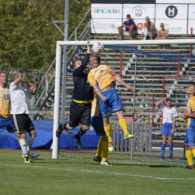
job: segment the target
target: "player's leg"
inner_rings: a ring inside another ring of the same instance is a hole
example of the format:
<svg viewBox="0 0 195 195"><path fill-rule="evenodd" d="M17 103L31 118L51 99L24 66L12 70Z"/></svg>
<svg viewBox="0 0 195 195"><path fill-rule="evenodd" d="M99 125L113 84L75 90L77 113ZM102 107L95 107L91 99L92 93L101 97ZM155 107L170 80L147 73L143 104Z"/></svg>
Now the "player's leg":
<svg viewBox="0 0 195 195"><path fill-rule="evenodd" d="M171 160L173 157L173 136L168 136L169 150L169 159Z"/></svg>
<svg viewBox="0 0 195 195"><path fill-rule="evenodd" d="M34 144L34 139L35 139L37 135L35 129L35 128L29 116L29 115L26 114L25 117L25 123L26 127L25 127L29 135L27 139L28 151L29 155L34 159L38 157L40 154L37 154L31 153L33 142Z"/></svg>
<svg viewBox="0 0 195 195"><path fill-rule="evenodd" d="M173 138L172 129L173 127L171 123L168 123L168 128L167 126L168 130L168 135L167 133L168 137L169 149L169 159L170 161L173 157Z"/></svg>
<svg viewBox="0 0 195 195"><path fill-rule="evenodd" d="M86 133L89 128L90 124L91 114L91 103L87 104L80 105L80 110L81 110L80 114L79 123L80 121L82 125L79 131L75 136L75 137L77 144L78 148L81 148L82 146L80 138Z"/></svg>
<svg viewBox="0 0 195 195"><path fill-rule="evenodd" d="M161 151L161 159L164 159L165 157L165 152L166 144L167 136L163 134L162 133L162 138Z"/></svg>
<svg viewBox="0 0 195 195"><path fill-rule="evenodd" d="M128 129L126 119L124 117L123 111L121 110L116 112L119 122L120 125L124 133L124 139L130 139L134 137L133 135L128 132Z"/></svg>
<svg viewBox="0 0 195 195"><path fill-rule="evenodd" d="M24 156L24 163L31 163L31 159L29 157L28 151L28 147L26 139L25 124L25 118L23 114L17 114L15 115L11 115L11 119L20 136L21 140L20 138L20 144L23 156Z"/></svg>
<svg viewBox="0 0 195 195"><path fill-rule="evenodd" d="M188 130L187 128L186 135L184 142L185 147L186 151L186 155L188 163L188 167L187 165L186 168L193 169L195 169L194 161L193 160L193 155L195 158L195 132L193 128L189 128Z"/></svg>
<svg viewBox="0 0 195 195"><path fill-rule="evenodd" d="M111 125L109 121L109 117L105 117L107 118L103 118L104 130L108 140L108 149L111 153L112 152L114 148L113 147L113 141L111 135Z"/></svg>
<svg viewBox="0 0 195 195"><path fill-rule="evenodd" d="M71 130L75 128L75 125L74 127L73 122L70 121L73 121L78 121L76 125L80 124L79 123L80 113L79 115L80 111L80 107L79 109L78 104L72 101L70 107L70 120L69 122L64 123L62 122L63 123L59 125L57 130L56 131L56 135L58 138L61 134L63 130ZM71 125L70 123L71 122Z"/></svg>
<svg viewBox="0 0 195 195"><path fill-rule="evenodd" d="M98 145L97 149L96 154L93 159L95 161L99 162L100 163L102 159L101 154L102 156L103 146L102 148L103 144L103 137L100 137L98 144Z"/></svg>
<svg viewBox="0 0 195 195"><path fill-rule="evenodd" d="M102 136L102 152L103 150L102 155L102 159L100 163L102 165L110 165L110 163L108 161L108 140L107 136Z"/></svg>

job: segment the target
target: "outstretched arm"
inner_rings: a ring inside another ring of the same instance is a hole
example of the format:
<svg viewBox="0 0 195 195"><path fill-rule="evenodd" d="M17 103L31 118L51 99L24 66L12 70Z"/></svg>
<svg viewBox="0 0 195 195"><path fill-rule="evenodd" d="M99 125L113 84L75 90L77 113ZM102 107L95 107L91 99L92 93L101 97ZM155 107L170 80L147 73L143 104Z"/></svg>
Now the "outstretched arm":
<svg viewBox="0 0 195 195"><path fill-rule="evenodd" d="M167 99L165 98L161 99L158 103L157 101L156 105L158 107L162 106L160 105L164 103L163 102Z"/></svg>
<svg viewBox="0 0 195 195"><path fill-rule="evenodd" d="M82 73L86 67L89 60L90 54L90 46L88 42L87 47L87 52L85 56L83 61L82 62L81 66L75 69L73 73L74 76L76 76Z"/></svg>
<svg viewBox="0 0 195 195"><path fill-rule="evenodd" d="M127 89L132 90L133 90L133 87L125 83L122 78L118 75L116 74L115 76L115 80L127 88Z"/></svg>

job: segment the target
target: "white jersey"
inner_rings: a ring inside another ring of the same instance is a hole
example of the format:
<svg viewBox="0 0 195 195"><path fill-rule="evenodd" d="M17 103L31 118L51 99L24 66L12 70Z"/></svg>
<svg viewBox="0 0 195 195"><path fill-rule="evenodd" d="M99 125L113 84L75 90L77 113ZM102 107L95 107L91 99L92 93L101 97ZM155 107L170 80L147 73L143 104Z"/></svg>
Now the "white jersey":
<svg viewBox="0 0 195 195"><path fill-rule="evenodd" d="M33 91L29 89L28 89L26 85L25 84L21 85L15 85L13 81L10 85L10 89L11 109L11 114L29 114L29 112L27 104L28 95Z"/></svg>
<svg viewBox="0 0 195 195"><path fill-rule="evenodd" d="M173 117L177 117L178 115L176 109L174 107L170 108L169 109L166 105L162 105L160 108L160 109L163 113L163 124L168 123L173 123Z"/></svg>

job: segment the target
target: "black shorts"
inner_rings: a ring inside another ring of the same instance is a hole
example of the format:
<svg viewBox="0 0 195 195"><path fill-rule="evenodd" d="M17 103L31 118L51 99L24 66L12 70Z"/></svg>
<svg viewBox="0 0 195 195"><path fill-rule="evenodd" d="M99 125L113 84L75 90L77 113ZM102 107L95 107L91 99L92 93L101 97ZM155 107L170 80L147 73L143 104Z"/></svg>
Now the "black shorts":
<svg viewBox="0 0 195 195"><path fill-rule="evenodd" d="M29 132L33 130L35 130L34 126L28 114L13 114L15 115L11 115L11 119L14 125L17 130L18 133L21 134L25 132Z"/></svg>
<svg viewBox="0 0 195 195"><path fill-rule="evenodd" d="M70 107L70 117L69 124L71 127L75 127L79 125L80 122L83 125L85 125L89 126L90 124L91 108L91 103L85 104L80 104L73 101L72 100Z"/></svg>

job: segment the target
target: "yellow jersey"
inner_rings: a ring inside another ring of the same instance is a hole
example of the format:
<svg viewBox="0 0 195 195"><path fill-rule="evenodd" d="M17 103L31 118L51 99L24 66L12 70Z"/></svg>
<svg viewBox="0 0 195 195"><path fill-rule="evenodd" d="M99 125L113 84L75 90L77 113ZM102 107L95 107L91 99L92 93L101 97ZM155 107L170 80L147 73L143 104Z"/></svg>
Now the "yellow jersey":
<svg viewBox="0 0 195 195"><path fill-rule="evenodd" d="M187 108L187 113L191 113L195 112L195 96L191 97L188 101ZM188 118L187 125L187 129L191 127L193 127L194 129L195 125L195 118Z"/></svg>
<svg viewBox="0 0 195 195"><path fill-rule="evenodd" d="M5 88L2 88L0 85L0 116L5 118L9 118L10 116L10 96L9 89Z"/></svg>
<svg viewBox="0 0 195 195"><path fill-rule="evenodd" d="M88 80L91 86L92 86L96 83L100 90L102 90L107 87L114 81L115 81L114 74L109 66L105 65L100 65L96 68L91 69L88 75Z"/></svg>

